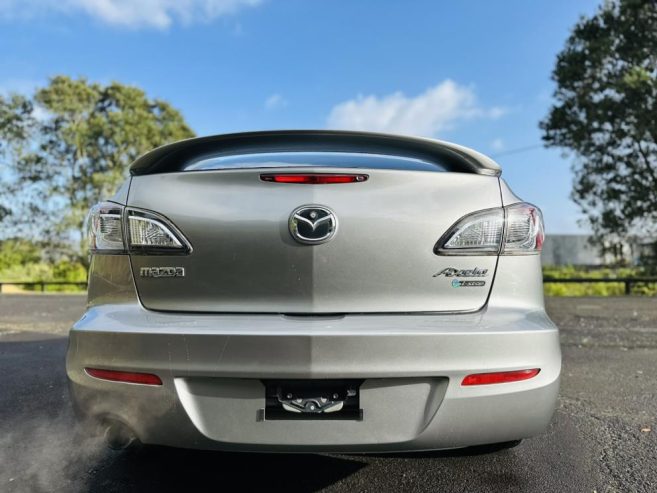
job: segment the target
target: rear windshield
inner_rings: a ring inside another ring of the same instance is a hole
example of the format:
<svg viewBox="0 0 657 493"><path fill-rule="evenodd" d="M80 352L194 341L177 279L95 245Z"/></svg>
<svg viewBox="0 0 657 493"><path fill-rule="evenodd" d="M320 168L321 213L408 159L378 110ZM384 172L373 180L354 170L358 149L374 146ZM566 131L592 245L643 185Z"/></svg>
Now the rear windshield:
<svg viewBox="0 0 657 493"><path fill-rule="evenodd" d="M380 154L335 152L276 152L274 153L260 153L204 157L190 163L183 168L187 171L237 169L275 168L288 167L310 167L355 168L424 171L446 171L445 167L438 163L426 161L420 159Z"/></svg>

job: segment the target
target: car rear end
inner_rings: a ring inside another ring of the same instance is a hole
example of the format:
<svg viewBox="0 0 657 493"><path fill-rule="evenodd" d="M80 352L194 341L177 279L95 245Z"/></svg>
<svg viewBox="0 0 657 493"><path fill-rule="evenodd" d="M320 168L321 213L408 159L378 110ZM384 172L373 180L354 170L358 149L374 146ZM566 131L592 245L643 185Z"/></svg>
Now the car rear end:
<svg viewBox="0 0 657 493"><path fill-rule="evenodd" d="M106 422L117 423L145 443L222 450L314 451L392 451L438 449L515 440L541 433L550 421L557 395L560 369L559 334L544 312L539 252L543 241L541 211L517 198L499 177L499 168L486 157L451 143L376 134L308 131L237 134L185 141L155 150L133 163L130 179L110 201L97 205L90 214L91 261L88 310L70 332L67 368L76 405L84 413Z"/></svg>

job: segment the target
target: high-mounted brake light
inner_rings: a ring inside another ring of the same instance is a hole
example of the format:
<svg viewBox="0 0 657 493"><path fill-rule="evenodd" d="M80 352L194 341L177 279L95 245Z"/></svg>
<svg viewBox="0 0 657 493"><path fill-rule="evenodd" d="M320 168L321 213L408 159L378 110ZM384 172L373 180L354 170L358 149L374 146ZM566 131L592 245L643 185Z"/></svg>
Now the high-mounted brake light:
<svg viewBox="0 0 657 493"><path fill-rule="evenodd" d="M169 254L185 254L191 252L191 246L182 234L169 220L155 213L129 208L110 202L104 202L93 206L87 219L87 227L90 251L96 254L136 253Z"/></svg>
<svg viewBox="0 0 657 493"><path fill-rule="evenodd" d="M91 368L85 368L85 372L90 376L99 379L117 382L129 383L147 385L162 385L162 381L157 375L146 373L121 371Z"/></svg>
<svg viewBox="0 0 657 493"><path fill-rule="evenodd" d="M317 173L309 173L297 174L286 173L284 174L261 174L260 179L267 182L284 183L307 184L336 184L343 183L364 182L370 177L365 174L339 174Z"/></svg>
<svg viewBox="0 0 657 493"><path fill-rule="evenodd" d="M483 385L514 382L526 380L534 377L539 374L540 369L527 369L523 370L485 373L472 374L465 377L460 385L464 386Z"/></svg>
<svg viewBox="0 0 657 493"><path fill-rule="evenodd" d="M538 207L525 203L520 203L501 208L491 209L477 212L464 217L451 227L448 231L437 243L434 248L434 252L439 255L510 255L535 254L541 252L544 239L544 231L542 215Z"/></svg>

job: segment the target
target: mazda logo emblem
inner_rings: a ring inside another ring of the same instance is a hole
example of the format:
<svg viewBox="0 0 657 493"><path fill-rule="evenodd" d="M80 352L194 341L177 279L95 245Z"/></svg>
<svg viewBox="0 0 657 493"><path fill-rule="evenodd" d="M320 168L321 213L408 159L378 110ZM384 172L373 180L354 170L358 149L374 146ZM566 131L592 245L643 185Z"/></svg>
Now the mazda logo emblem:
<svg viewBox="0 0 657 493"><path fill-rule="evenodd" d="M295 209L290 216L289 221L289 229L292 236L296 241L305 244L319 244L328 241L335 235L338 225L337 218L334 212L326 207L313 205L307 205Z"/></svg>

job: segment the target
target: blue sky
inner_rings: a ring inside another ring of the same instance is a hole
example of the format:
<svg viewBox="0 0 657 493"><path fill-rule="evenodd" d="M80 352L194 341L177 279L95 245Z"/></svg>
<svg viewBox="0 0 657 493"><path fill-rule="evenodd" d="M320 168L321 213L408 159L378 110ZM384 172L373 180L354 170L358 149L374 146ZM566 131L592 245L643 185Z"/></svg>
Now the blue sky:
<svg viewBox="0 0 657 493"><path fill-rule="evenodd" d="M574 233L580 231L577 207L569 200L571 158L563 157L561 151L541 149L538 123L550 107L553 85L549 78L555 59L578 16L593 14L599 2L586 0L423 1L345 0L139 0L0 0L0 91L30 91L58 73L84 77L103 82L114 80L142 87L152 96L166 99L179 108L198 135L247 130L281 128L356 128L431 136L467 145L495 157L504 169L503 175L518 195L543 207L548 233ZM513 154L511 150L528 147L532 149Z"/></svg>

